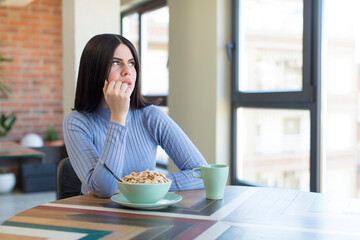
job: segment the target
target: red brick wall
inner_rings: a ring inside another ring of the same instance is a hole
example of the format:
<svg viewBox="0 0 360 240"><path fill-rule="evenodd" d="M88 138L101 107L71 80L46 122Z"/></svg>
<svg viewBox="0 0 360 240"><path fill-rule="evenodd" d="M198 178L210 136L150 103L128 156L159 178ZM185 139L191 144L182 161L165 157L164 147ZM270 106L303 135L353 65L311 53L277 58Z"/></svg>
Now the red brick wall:
<svg viewBox="0 0 360 240"><path fill-rule="evenodd" d="M63 116L62 99L62 26L61 0L36 0L24 7L4 7L0 6L0 55L7 57L13 58L13 61L8 63L0 63L3 69L2 74L5 78L0 80L6 82L12 91L11 95L7 98L0 98L0 113L8 113L12 112L16 113L17 120L13 129L7 137L8 140L19 140L24 134L32 132L44 136L48 126L51 125L55 126L61 137L62 135L62 120Z"/></svg>

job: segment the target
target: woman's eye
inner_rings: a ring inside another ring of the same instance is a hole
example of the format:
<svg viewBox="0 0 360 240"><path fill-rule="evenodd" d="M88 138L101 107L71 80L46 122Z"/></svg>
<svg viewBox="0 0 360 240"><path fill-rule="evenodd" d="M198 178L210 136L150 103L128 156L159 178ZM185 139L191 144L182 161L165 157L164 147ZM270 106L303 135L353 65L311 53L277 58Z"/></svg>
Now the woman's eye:
<svg viewBox="0 0 360 240"><path fill-rule="evenodd" d="M114 61L113 60L112 65L115 65L119 66L120 64L120 62L118 61Z"/></svg>
<svg viewBox="0 0 360 240"><path fill-rule="evenodd" d="M134 67L135 66L135 62L133 61L134 62L129 62L128 66L129 64L129 67Z"/></svg>

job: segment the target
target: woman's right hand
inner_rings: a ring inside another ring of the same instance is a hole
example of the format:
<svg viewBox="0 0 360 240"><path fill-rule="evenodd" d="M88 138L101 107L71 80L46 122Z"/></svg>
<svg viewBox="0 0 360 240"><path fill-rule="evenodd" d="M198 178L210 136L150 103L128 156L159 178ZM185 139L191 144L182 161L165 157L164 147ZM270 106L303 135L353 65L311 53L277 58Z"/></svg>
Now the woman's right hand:
<svg viewBox="0 0 360 240"><path fill-rule="evenodd" d="M109 81L105 80L103 90L104 97L106 102L110 109L111 113L111 118L110 120L121 124L125 126L126 117L128 113L130 105L130 96L132 91L128 88L128 84L124 83L120 81L113 81L107 82Z"/></svg>

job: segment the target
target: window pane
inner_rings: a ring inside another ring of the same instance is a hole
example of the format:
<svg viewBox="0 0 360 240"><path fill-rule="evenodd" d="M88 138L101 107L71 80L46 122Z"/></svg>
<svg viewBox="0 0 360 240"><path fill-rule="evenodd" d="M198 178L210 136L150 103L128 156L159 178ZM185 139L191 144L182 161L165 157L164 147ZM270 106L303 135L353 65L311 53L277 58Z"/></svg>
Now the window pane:
<svg viewBox="0 0 360 240"><path fill-rule="evenodd" d="M139 15L136 13L129 15L124 17L122 20L122 35L130 41L132 42L138 52L139 48Z"/></svg>
<svg viewBox="0 0 360 240"><path fill-rule="evenodd" d="M246 108L237 108L237 164L236 175L239 180L244 180L271 186L309 191L310 181L310 162L309 158L310 146L310 114L308 110L277 110Z"/></svg>
<svg viewBox="0 0 360 240"><path fill-rule="evenodd" d="M239 60L239 91L267 91L302 90L302 69L303 13L303 0L273 0L269 1L249 0L242 0L240 8L240 22L239 37L240 41Z"/></svg>
<svg viewBox="0 0 360 240"><path fill-rule="evenodd" d="M325 192L342 196L351 197L360 197L359 174L360 126L360 105L359 84L360 74L359 70L360 56L360 15L357 13L360 8L360 1L356 0L346 0L342 1L332 0L324 0L323 43L322 77L323 97L322 107L323 117L323 121L325 132L323 137L325 162L325 184L323 188Z"/></svg>
<svg viewBox="0 0 360 240"><path fill-rule="evenodd" d="M169 11L167 6L150 12L148 12L142 15L141 51L142 69L142 95L168 95L168 44L169 38L168 34L169 18Z"/></svg>

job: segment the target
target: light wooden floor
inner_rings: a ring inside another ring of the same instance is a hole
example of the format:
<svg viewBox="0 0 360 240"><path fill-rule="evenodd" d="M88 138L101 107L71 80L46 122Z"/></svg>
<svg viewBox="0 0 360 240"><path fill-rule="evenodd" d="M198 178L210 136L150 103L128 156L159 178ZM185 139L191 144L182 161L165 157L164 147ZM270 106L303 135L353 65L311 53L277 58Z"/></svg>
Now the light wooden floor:
<svg viewBox="0 0 360 240"><path fill-rule="evenodd" d="M0 194L0 224L2 223L11 217L23 211L38 205L50 202L56 200L56 192L54 191L45 192L27 193L23 193L18 190L14 190L12 193L4 194Z"/></svg>

